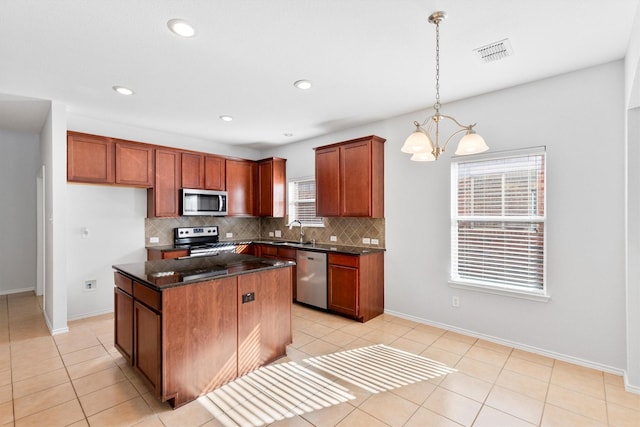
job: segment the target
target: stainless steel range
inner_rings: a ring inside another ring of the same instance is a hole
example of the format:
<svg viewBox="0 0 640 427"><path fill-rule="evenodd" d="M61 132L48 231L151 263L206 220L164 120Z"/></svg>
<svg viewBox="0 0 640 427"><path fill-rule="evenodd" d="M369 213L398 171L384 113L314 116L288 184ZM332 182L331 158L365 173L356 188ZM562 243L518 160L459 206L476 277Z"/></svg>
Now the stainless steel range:
<svg viewBox="0 0 640 427"><path fill-rule="evenodd" d="M206 226L202 227L179 227L174 229L174 248L184 248L189 249L189 257L208 256L216 255L223 252L227 253L236 251L236 247L233 243L227 242L219 242L219 235L218 226Z"/></svg>

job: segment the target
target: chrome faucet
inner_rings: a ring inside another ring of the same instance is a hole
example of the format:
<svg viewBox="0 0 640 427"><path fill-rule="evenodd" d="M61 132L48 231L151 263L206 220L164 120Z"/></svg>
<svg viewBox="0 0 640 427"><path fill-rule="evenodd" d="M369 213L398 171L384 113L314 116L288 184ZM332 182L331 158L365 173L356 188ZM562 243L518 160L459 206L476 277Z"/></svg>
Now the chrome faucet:
<svg viewBox="0 0 640 427"><path fill-rule="evenodd" d="M304 243L304 233L303 226L301 222L301 221L296 219L296 220L291 221L288 225L290 230L292 229L293 225L293 224L298 223L300 227L300 234L299 241L300 243Z"/></svg>

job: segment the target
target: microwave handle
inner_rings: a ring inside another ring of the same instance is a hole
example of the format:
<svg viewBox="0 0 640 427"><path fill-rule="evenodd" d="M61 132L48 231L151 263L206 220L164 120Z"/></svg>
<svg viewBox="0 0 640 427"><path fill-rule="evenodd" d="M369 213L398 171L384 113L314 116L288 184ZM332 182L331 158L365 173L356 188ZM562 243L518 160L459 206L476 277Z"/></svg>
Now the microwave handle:
<svg viewBox="0 0 640 427"><path fill-rule="evenodd" d="M220 210L221 212L225 212L226 210L226 198L222 195L218 195L219 199L219 201L218 205L220 206Z"/></svg>

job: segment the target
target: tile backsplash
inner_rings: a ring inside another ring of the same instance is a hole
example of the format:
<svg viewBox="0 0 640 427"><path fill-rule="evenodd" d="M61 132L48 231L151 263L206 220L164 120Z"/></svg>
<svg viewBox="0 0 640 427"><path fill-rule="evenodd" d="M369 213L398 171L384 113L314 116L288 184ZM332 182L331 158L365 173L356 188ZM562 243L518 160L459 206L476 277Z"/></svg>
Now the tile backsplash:
<svg viewBox="0 0 640 427"><path fill-rule="evenodd" d="M147 246L164 246L173 244L173 229L177 227L191 227L217 225L219 229L221 241L235 240L277 239L295 241L299 239L299 227L293 227L290 231L285 218L258 218L254 217L246 218L224 217L180 217L176 218L145 218L145 241ZM335 244L349 246L370 246L380 248L385 248L385 220L378 218L324 218L324 227L304 227L305 240L314 240L318 243ZM361 243L363 238L378 239L378 245ZM281 238L269 236L270 231L275 234L275 230L281 230ZM151 236L159 239L158 243L149 244ZM331 242L330 236L336 236L337 242ZM232 233L232 237L226 237L227 233Z"/></svg>

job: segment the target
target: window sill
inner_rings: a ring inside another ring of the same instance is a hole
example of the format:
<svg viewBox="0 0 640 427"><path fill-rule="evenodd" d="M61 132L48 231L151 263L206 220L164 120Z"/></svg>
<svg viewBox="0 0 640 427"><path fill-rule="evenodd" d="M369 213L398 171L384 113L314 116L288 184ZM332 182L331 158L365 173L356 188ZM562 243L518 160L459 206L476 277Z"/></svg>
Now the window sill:
<svg viewBox="0 0 640 427"><path fill-rule="evenodd" d="M546 303L552 298L543 291L538 292L532 291L525 291L503 287L477 284L473 284L465 282L453 281L449 280L449 285L454 288L462 289L479 292L511 297Z"/></svg>

